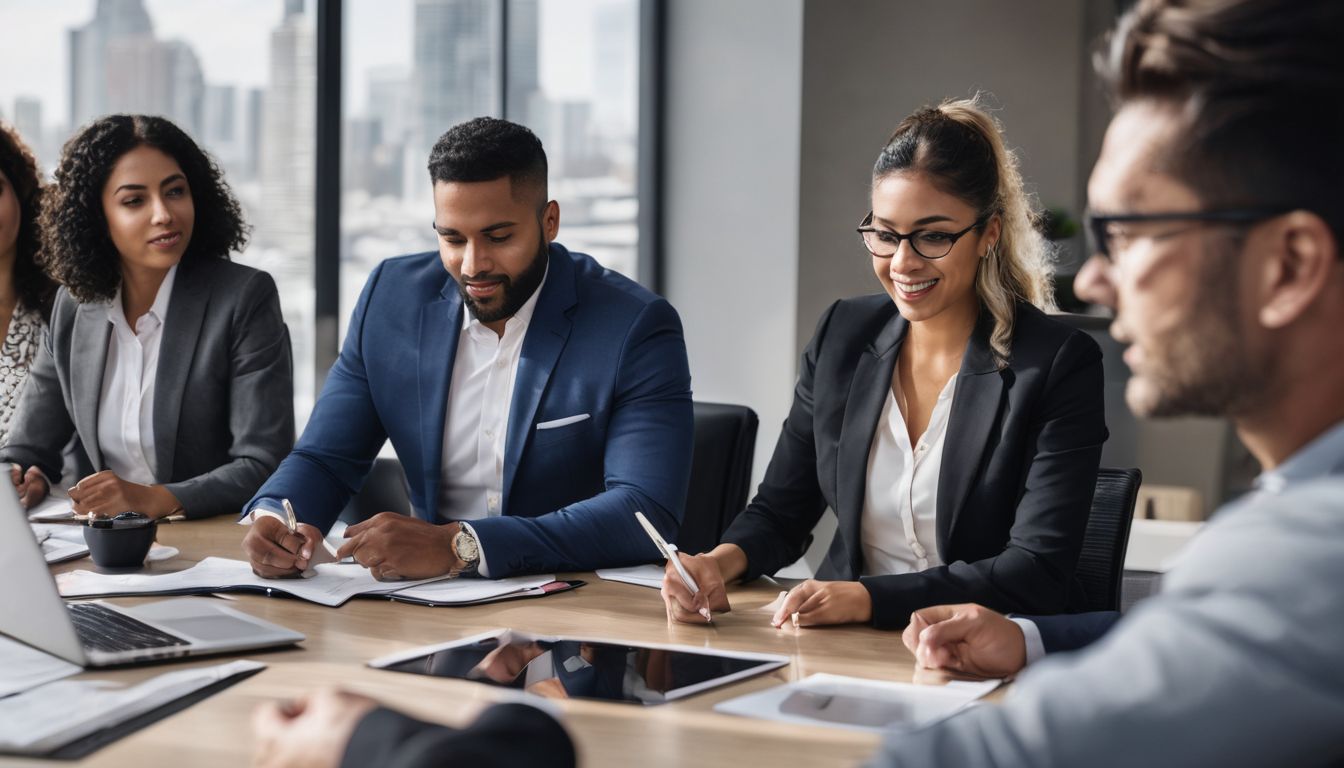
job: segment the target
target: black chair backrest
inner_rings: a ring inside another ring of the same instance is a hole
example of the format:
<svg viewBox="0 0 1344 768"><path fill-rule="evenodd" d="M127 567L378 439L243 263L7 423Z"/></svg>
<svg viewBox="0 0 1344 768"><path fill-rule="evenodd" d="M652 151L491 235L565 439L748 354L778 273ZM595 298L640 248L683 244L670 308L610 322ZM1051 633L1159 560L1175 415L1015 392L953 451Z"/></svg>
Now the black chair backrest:
<svg viewBox="0 0 1344 768"><path fill-rule="evenodd" d="M1081 552L1075 574L1083 590L1083 600L1075 609L1082 611L1119 611L1125 556L1139 488L1142 480L1141 472L1136 468L1124 469L1100 468Z"/></svg>
<svg viewBox="0 0 1344 768"><path fill-rule="evenodd" d="M706 552L718 544L723 533L731 522L745 507L750 484L758 421L756 414L749 406L696 402L694 406L694 445L692 466L685 513L676 542L678 548L689 553Z"/></svg>
<svg viewBox="0 0 1344 768"><path fill-rule="evenodd" d="M383 511L391 511L410 515L412 507L409 496L407 480L398 459L381 457L376 459L361 489L342 512L339 519L351 525L364 521Z"/></svg>

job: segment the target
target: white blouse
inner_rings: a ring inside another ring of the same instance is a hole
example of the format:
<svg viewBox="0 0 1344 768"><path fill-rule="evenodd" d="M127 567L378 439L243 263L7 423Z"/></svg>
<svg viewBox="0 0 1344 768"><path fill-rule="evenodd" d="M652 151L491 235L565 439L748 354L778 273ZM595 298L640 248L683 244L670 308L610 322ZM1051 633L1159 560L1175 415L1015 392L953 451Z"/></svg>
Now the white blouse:
<svg viewBox="0 0 1344 768"><path fill-rule="evenodd" d="M869 457L864 505L861 520L861 538L865 575L899 574L921 571L942 564L936 545L937 492L945 439L957 378L954 374L939 394L928 427L915 446L911 445L907 428L895 397L900 384L895 376L878 423Z"/></svg>
<svg viewBox="0 0 1344 768"><path fill-rule="evenodd" d="M149 310L139 318L133 331L124 313L121 288L107 308L107 319L112 326L104 372L98 414L98 442L105 467L124 480L144 484L155 484L156 459L153 426L153 404L160 348L177 266L168 271Z"/></svg>
<svg viewBox="0 0 1344 768"><path fill-rule="evenodd" d="M40 309L25 307L20 301L15 307L6 335L0 348L0 446L7 441L9 428L17 406L29 370L38 352L45 324Z"/></svg>

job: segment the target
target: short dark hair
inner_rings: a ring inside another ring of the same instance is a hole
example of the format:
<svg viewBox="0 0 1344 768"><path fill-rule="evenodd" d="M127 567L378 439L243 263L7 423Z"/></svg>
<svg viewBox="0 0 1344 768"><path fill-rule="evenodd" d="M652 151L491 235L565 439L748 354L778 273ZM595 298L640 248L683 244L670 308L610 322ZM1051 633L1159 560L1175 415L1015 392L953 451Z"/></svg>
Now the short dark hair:
<svg viewBox="0 0 1344 768"><path fill-rule="evenodd" d="M193 230L183 261L201 258L229 258L229 253L246 247L248 231L239 206L216 163L182 130L166 118L140 115L110 115L94 121L66 143L55 175L56 187L41 217L45 245L39 261L49 274L64 285L78 302L112 300L121 281L120 257L110 237L102 201L103 189L117 160L136 147L149 146L173 158L181 168L190 188L195 215Z"/></svg>
<svg viewBox="0 0 1344 768"><path fill-rule="evenodd" d="M39 310L45 317L49 315L56 288L55 284L38 266L36 260L41 247L40 229L38 220L42 207L44 191L40 172L33 154L13 127L0 121L0 170L8 180L19 207L19 225L16 240L16 255L14 267L14 283L19 300L25 307Z"/></svg>
<svg viewBox="0 0 1344 768"><path fill-rule="evenodd" d="M1094 59L1119 103L1150 101L1171 106L1182 119L1177 141L1157 160L1161 169L1188 184L1209 207L1301 208L1317 213L1344 242L1344 195L1339 191L1344 169L1344 2L1329 0L1140 0L1119 22Z"/></svg>
<svg viewBox="0 0 1344 768"><path fill-rule="evenodd" d="M432 182L471 182L490 181L508 176L516 199L526 189L533 188L543 204L547 198L547 158L541 142L533 132L524 126L506 120L489 117L478 117L454 126L440 137L431 151L428 168Z"/></svg>

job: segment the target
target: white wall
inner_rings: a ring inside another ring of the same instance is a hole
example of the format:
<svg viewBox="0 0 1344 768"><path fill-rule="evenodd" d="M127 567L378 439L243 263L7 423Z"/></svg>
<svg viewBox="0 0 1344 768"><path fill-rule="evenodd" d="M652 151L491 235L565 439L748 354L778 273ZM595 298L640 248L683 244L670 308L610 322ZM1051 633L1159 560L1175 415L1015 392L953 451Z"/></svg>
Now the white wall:
<svg viewBox="0 0 1344 768"><path fill-rule="evenodd" d="M1072 208L1080 201L1079 134L1079 86L1084 66L1084 4L1054 0L958 0L947 2L872 0L811 0L805 7L799 275L797 349L806 344L823 309L837 298L880 291L866 254L853 231L868 208L870 170L887 137L901 119L923 105L984 92L1003 125L1010 145L1018 149L1023 175L1044 204Z"/></svg>
<svg viewBox="0 0 1344 768"><path fill-rule="evenodd" d="M803 0L677 0L667 3L665 121L666 156L663 191L664 291L679 311L685 328L696 400L749 404L761 418L752 490L760 478L790 404L797 363L794 348L796 316L798 233L797 227Z"/></svg>

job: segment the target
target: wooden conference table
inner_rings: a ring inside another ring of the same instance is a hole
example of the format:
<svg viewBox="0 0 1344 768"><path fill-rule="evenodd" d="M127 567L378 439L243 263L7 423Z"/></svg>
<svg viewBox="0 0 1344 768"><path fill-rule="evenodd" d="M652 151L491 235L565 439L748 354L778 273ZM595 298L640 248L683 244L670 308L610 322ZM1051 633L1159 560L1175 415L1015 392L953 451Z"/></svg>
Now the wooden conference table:
<svg viewBox="0 0 1344 768"><path fill-rule="evenodd" d="M910 682L915 668L897 633L854 627L775 630L761 607L776 598L780 587L767 579L730 589L733 611L718 617L713 628L668 623L658 592L645 587L603 581L590 573L565 576L588 581L581 589L540 598L465 607L426 607L359 597L334 610L295 599L239 594L232 607L304 633L307 638L298 648L240 655L267 663L266 670L94 753L78 764L104 766L189 765L194 768L247 765L253 751L250 714L259 702L290 697L317 686L340 685L427 720L463 725L504 692L482 684L375 670L364 666L373 657L497 628L774 653L790 656L791 664L774 672L671 703L650 707L571 700L559 702L583 766L853 765L874 752L880 739L866 734L740 718L711 711L719 701L819 672ZM177 570L209 555L241 558L242 529L230 518L160 526L159 542L181 549L179 558L150 565L155 570ZM188 662L87 673L78 678L133 683L189 664L216 665L228 657L208 657ZM87 558L52 567L58 571L92 567ZM53 765L49 762L0 759L6 765ZM128 605L154 598L126 598L112 601Z"/></svg>

